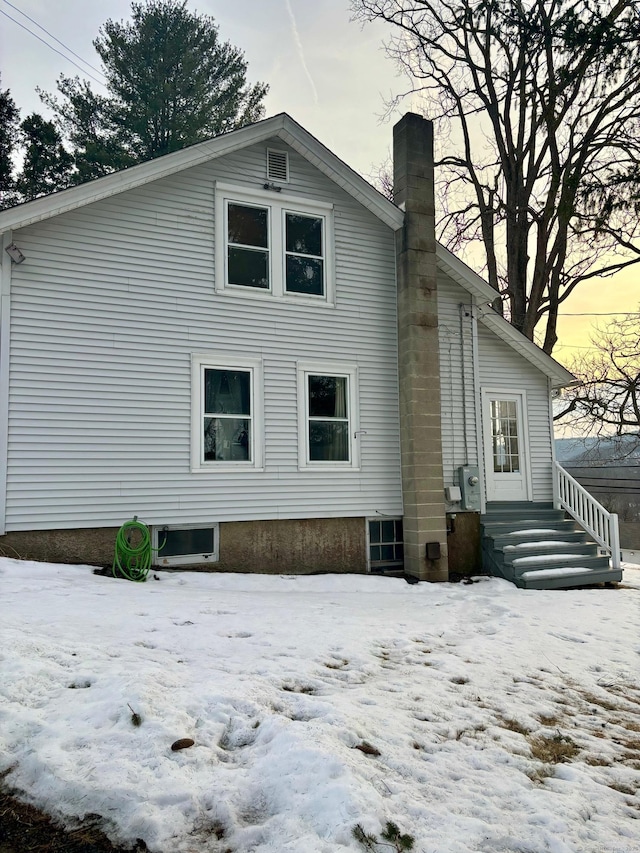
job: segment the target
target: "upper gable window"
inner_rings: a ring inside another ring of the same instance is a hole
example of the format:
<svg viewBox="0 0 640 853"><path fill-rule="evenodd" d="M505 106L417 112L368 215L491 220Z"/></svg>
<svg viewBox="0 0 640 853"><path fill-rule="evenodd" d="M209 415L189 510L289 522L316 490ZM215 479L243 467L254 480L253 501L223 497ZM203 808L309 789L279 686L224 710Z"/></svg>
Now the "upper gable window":
<svg viewBox="0 0 640 853"><path fill-rule="evenodd" d="M266 289L270 288L269 261L269 209L260 207L229 203L227 207L227 279L229 284Z"/></svg>
<svg viewBox="0 0 640 853"><path fill-rule="evenodd" d="M325 294L323 239L324 235L324 218L305 215L285 211L285 253L286 257L285 288L288 293L299 293L320 296Z"/></svg>
<svg viewBox="0 0 640 853"><path fill-rule="evenodd" d="M333 256L333 211L330 205L265 191L248 192L244 189L230 187L218 184L216 188L216 290L263 298L274 297L289 301L306 301L334 305Z"/></svg>

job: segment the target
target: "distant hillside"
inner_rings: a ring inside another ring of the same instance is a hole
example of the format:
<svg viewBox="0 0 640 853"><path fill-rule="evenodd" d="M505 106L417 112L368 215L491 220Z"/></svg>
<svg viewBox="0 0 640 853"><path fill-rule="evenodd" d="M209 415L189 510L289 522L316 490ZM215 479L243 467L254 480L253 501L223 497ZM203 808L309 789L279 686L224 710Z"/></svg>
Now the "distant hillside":
<svg viewBox="0 0 640 853"><path fill-rule="evenodd" d="M640 463L640 434L623 436L587 438L579 437L555 439L556 456L559 462L565 466L592 467L608 466L612 464L624 467Z"/></svg>
<svg viewBox="0 0 640 853"><path fill-rule="evenodd" d="M640 548L640 434L631 436L598 438L563 438L555 441L557 459L581 485L611 512L617 513L619 517L621 544L622 548Z"/></svg>

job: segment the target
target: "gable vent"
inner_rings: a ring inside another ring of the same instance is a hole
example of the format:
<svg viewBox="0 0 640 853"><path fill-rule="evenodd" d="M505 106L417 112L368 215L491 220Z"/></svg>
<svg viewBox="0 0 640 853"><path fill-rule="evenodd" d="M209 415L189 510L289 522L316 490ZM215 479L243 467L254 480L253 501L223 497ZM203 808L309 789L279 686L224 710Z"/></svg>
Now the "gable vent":
<svg viewBox="0 0 640 853"><path fill-rule="evenodd" d="M289 178L288 161L288 152L267 149L267 179L275 181L288 182Z"/></svg>

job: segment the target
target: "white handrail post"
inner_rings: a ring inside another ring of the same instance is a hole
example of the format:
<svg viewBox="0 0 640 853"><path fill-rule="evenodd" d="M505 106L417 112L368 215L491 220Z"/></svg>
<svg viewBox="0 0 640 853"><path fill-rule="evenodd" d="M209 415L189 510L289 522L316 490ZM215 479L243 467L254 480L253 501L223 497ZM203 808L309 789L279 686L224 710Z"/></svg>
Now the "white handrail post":
<svg viewBox="0 0 640 853"><path fill-rule="evenodd" d="M609 520L611 549L611 560L613 569L621 569L621 554L619 534L618 514L612 513Z"/></svg>

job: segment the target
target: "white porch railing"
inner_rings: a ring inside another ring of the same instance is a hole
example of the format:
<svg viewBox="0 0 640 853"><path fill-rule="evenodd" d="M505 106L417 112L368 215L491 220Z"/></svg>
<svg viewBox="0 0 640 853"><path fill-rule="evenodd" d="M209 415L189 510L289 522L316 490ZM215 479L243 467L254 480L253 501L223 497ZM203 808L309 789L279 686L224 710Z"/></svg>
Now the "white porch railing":
<svg viewBox="0 0 640 853"><path fill-rule="evenodd" d="M618 518L617 514L609 512L557 462L555 464L559 504L594 538L599 545L610 552L612 568L617 569L621 568L621 557Z"/></svg>

